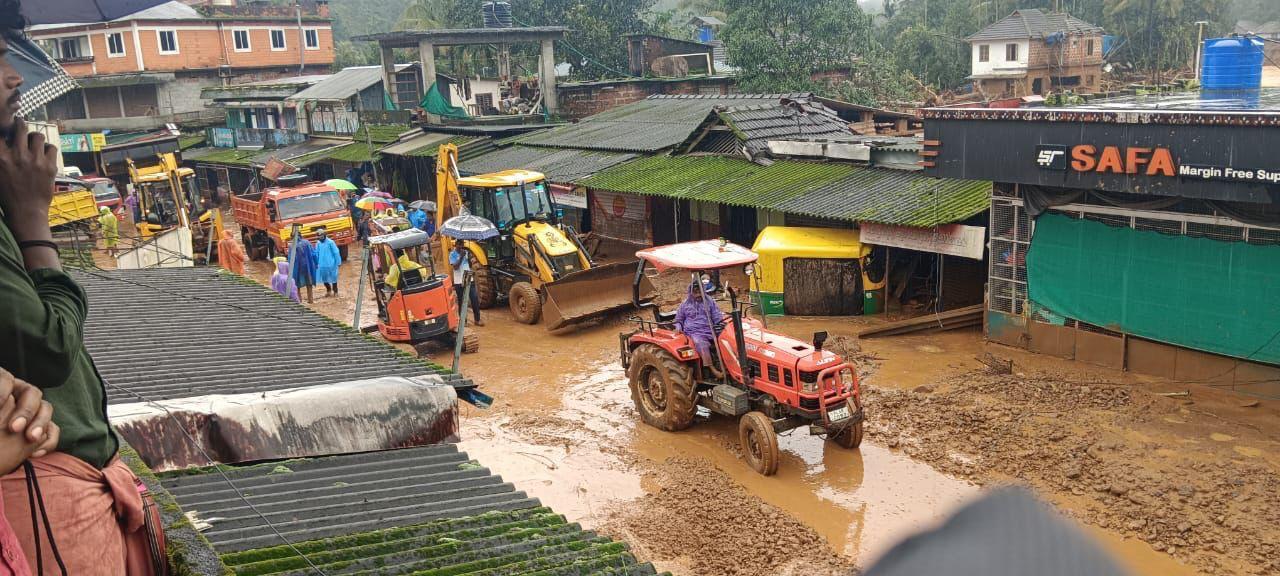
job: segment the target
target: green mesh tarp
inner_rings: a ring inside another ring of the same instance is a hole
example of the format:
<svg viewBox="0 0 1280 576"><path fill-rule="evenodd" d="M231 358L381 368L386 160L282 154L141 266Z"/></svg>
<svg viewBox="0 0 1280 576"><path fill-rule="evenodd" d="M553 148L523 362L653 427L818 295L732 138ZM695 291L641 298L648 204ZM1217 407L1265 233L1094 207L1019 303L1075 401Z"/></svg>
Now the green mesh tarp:
<svg viewBox="0 0 1280 576"><path fill-rule="evenodd" d="M1280 246L1264 246L1133 230L1047 213L1038 218L1027 261L1029 298L1036 304L1072 319L1150 339L1200 350L1269 363L1280 363Z"/></svg>
<svg viewBox="0 0 1280 576"><path fill-rule="evenodd" d="M427 92L421 103L421 107L429 113L447 118L464 119L470 118L463 108L453 106L448 99L437 90L437 85L433 83Z"/></svg>

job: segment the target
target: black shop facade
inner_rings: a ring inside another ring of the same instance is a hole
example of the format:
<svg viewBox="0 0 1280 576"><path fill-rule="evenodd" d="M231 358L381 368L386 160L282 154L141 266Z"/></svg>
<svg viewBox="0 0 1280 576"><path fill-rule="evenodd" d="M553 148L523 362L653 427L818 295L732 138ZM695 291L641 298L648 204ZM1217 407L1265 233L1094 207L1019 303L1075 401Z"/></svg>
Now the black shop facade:
<svg viewBox="0 0 1280 576"><path fill-rule="evenodd" d="M925 112L924 163L930 176L994 181L988 232L990 254L984 327L989 340L1074 360L1173 379L1232 388L1242 393L1280 398L1280 190L1280 111L1257 107L1236 109L1142 109L1128 102L1113 107L1105 102L1080 108L984 109L932 109Z"/></svg>

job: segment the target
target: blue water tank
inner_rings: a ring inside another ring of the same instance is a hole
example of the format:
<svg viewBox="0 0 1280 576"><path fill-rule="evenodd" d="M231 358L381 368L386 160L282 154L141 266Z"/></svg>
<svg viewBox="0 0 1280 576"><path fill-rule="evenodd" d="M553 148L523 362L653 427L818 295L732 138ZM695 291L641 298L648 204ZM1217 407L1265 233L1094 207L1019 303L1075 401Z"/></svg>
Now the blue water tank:
<svg viewBox="0 0 1280 576"><path fill-rule="evenodd" d="M1260 88L1263 62L1263 40L1251 37L1228 37L1204 40L1201 74L1201 88L1208 90L1235 90Z"/></svg>

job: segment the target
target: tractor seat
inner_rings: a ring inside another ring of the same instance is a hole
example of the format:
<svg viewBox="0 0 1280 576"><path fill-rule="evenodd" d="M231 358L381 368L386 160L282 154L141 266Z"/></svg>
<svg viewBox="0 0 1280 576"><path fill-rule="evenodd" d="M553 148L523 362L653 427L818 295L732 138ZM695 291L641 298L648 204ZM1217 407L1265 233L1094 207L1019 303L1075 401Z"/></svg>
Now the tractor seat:
<svg viewBox="0 0 1280 576"><path fill-rule="evenodd" d="M659 309L655 307L654 311L655 321L660 324L670 324L674 322L677 314L676 311L667 312L663 312Z"/></svg>

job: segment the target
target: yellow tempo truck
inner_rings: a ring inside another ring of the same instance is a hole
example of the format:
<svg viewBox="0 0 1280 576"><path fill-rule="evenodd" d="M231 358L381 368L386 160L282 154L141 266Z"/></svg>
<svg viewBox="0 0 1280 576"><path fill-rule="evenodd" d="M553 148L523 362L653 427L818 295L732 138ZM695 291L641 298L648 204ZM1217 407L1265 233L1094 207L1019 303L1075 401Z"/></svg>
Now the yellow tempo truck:
<svg viewBox="0 0 1280 576"><path fill-rule="evenodd" d="M49 212L49 228L56 228L77 222L91 220L97 217L99 213L93 191L92 186L78 179L66 177L57 177L55 181L55 189Z"/></svg>

